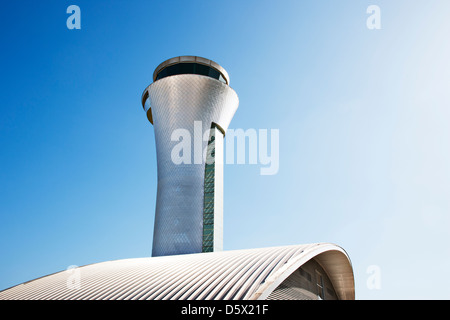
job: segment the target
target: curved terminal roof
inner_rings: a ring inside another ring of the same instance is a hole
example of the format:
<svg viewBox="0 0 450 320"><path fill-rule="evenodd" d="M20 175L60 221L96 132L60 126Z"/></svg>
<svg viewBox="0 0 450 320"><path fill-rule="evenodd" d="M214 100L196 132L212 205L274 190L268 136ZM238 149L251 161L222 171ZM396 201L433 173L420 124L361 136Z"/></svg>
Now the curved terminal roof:
<svg viewBox="0 0 450 320"><path fill-rule="evenodd" d="M183 300L237 300L241 299L256 300L266 299L279 284L303 264L313 258L323 267L332 282L339 299L354 299L354 281L351 263L344 250L334 244L321 244L299 245L258 249L251 249L182 255L158 257L126 259L97 263L63 271L15 286L0 292L0 300L10 299L21 300L35 299L44 300L88 299L93 300L109 299L144 300L176 299Z"/></svg>

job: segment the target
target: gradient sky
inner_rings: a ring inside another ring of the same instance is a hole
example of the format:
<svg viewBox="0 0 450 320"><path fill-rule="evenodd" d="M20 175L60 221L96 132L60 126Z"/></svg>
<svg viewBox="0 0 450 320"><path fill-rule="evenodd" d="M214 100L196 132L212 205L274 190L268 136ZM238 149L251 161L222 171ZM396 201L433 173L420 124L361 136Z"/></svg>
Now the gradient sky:
<svg viewBox="0 0 450 320"><path fill-rule="evenodd" d="M224 187L224 250L322 242L332 242L346 249L354 268L357 299L449 299L450 237L450 2L445 0L297 1L238 0L216 1L107 1L63 0L29 1L18 0L2 3L0 14L0 76L0 290L65 268L110 260L150 256L157 184L154 133L140 105L141 92L151 83L153 70L162 60L181 55L196 55L215 60L227 70L241 102L229 129L278 129L280 137L279 172L271 176L260 175L260 164L226 165ZM81 30L68 30L66 8L73 3L81 8ZM378 5L381 10L381 29L370 30L366 25L368 5ZM381 287L372 289L367 285L371 266L377 267Z"/></svg>

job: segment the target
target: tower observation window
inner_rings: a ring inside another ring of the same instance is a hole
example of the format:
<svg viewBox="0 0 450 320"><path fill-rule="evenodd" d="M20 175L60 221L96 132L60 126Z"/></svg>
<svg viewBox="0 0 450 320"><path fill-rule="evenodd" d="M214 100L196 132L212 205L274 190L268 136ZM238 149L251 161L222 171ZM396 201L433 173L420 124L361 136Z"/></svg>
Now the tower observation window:
<svg viewBox="0 0 450 320"><path fill-rule="evenodd" d="M218 80L226 84L227 84L226 80L220 72L215 69L203 64L195 63L178 63L173 65L166 67L157 74L156 79L157 80L170 76L182 74L195 74L207 76Z"/></svg>

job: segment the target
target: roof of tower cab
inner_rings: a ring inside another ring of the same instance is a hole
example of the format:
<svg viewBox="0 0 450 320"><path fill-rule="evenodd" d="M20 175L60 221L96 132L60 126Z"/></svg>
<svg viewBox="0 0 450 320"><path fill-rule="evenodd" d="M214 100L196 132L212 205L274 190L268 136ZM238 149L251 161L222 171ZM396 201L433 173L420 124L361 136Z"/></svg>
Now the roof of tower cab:
<svg viewBox="0 0 450 320"><path fill-rule="evenodd" d="M230 81L229 76L225 69L215 62L211 60L202 57L194 56L179 56L167 60L158 65L155 70L153 74L153 81L156 81L166 76L178 74L198 74L203 75L210 76L219 80L229 85Z"/></svg>
<svg viewBox="0 0 450 320"><path fill-rule="evenodd" d="M159 64L156 68L153 74L153 82L157 81L166 77L184 74L193 74L206 76L220 81L226 85L230 85L230 79L228 74L225 69L215 62L206 58L195 56L180 56L171 58ZM144 91L141 97L141 102L142 106L147 113L148 120L153 124L153 120L151 108L146 109L145 105L148 95L147 87Z"/></svg>

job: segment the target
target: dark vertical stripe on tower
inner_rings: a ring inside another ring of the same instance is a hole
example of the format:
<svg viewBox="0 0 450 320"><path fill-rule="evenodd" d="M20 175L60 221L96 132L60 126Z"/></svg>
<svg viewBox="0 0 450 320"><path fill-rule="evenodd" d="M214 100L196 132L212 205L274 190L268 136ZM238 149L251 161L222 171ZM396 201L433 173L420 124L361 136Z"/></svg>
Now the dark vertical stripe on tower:
<svg viewBox="0 0 450 320"><path fill-rule="evenodd" d="M208 141L206 157L204 181L204 196L203 219L203 231L202 248L202 252L213 252L214 244L214 201L215 169L215 130L216 126L214 122L211 126L210 136Z"/></svg>

